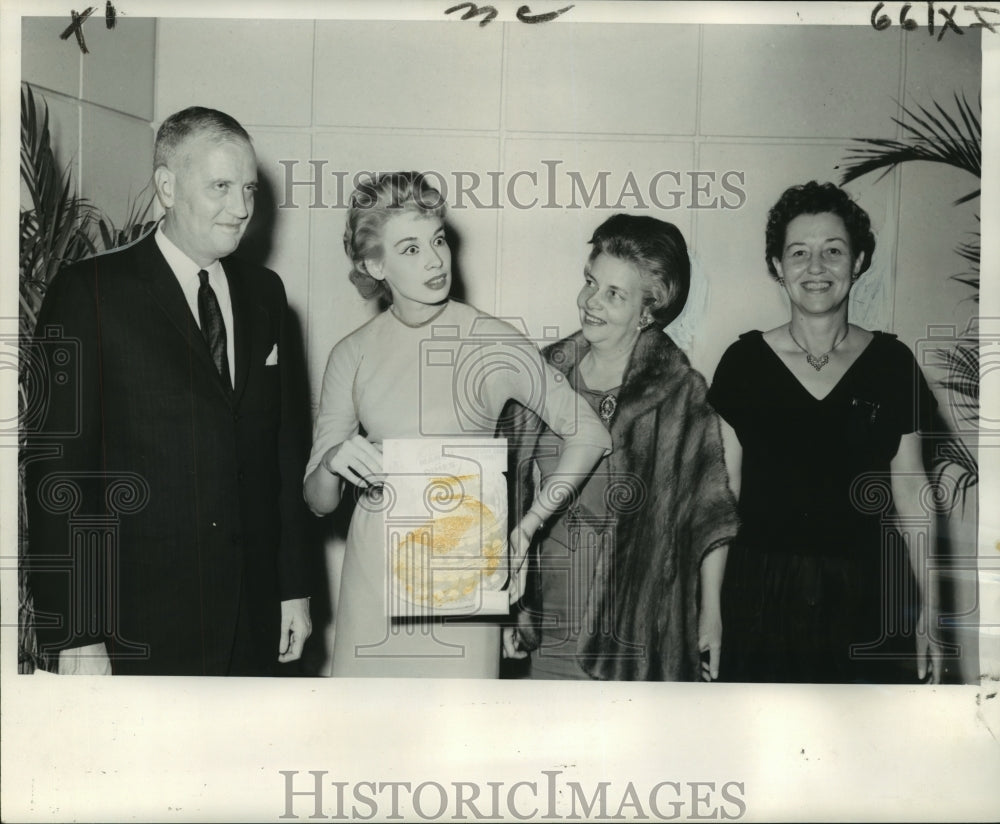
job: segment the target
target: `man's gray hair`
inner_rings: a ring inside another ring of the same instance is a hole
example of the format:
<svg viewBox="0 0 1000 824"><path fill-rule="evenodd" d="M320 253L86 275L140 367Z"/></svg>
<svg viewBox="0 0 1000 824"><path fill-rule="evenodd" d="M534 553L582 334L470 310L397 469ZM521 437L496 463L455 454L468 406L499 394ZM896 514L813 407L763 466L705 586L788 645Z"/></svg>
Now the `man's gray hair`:
<svg viewBox="0 0 1000 824"><path fill-rule="evenodd" d="M193 106L170 115L160 126L157 132L154 148L154 168L168 165L181 143L186 139L195 135L204 134L220 140L229 139L241 139L252 145L250 136L237 120L223 112L203 107Z"/></svg>

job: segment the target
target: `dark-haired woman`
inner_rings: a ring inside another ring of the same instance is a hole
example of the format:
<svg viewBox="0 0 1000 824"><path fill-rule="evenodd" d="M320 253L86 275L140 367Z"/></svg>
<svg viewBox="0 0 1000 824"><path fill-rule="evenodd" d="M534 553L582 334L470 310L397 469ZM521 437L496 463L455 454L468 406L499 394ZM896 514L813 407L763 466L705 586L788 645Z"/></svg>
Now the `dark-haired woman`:
<svg viewBox="0 0 1000 824"><path fill-rule="evenodd" d="M563 483L550 491L544 486L509 536L514 560L522 559L533 534L610 447L610 438L598 418L543 362L537 349L510 325L451 298L451 257L443 223L445 205L441 195L417 173L388 173L361 184L353 194L344 237L345 249L352 262L351 279L365 298L381 294L390 307L340 341L331 352L322 386L312 452L306 471L304 496L314 512L321 515L335 510L348 483L362 489L366 497L354 510L348 536L336 617L333 668L334 676L497 677L500 657L500 625L497 621L438 619L403 621L386 617L386 529L383 509L376 503L382 472L381 442L388 438L419 438L425 431L451 437L493 436L503 407L510 399L527 405L565 437L568 448L559 467ZM471 386L461 380L499 339L512 354L505 370L479 369L482 380ZM435 369L421 369L421 355L437 330L434 340Z"/></svg>
<svg viewBox="0 0 1000 824"><path fill-rule="evenodd" d="M728 486L718 420L706 401L706 383L663 329L680 313L689 291L690 265L684 238L674 225L650 217L619 214L596 229L577 302L582 330L544 350L545 359L561 372L610 428L614 449L596 468L571 508L559 514L532 554L532 579L517 628L504 633L509 656L533 648L530 677L542 679L673 680L712 679L718 672L722 628L719 598L727 545L736 533L735 503ZM522 494L530 501L532 457L543 481L558 479L562 441L544 427L537 439L522 442L521 471Z"/></svg>
<svg viewBox="0 0 1000 824"><path fill-rule="evenodd" d="M839 683L907 680L899 675L898 656L908 654L891 644L905 618L900 590L887 582L890 542L883 527L892 505L900 516L925 517L919 498L926 481L918 431L925 427L935 402L910 350L889 334L868 331L848 322L848 301L853 283L869 268L875 243L868 216L841 188L813 182L787 189L770 212L766 232L766 259L769 272L789 296L790 321L766 332L749 331L727 350L718 366L708 398L721 416L733 486L738 495L742 529L729 554L723 593L727 640L722 659L722 678L733 681ZM928 639L936 612L936 589L925 578L917 547L908 546L925 626L916 632L916 676L940 679L939 647Z"/></svg>

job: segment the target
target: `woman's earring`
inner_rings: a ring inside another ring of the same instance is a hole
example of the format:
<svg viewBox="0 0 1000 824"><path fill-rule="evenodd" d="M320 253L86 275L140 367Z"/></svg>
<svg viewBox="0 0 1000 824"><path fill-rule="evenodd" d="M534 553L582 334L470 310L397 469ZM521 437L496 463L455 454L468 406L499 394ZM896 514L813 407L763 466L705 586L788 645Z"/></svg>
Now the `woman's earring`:
<svg viewBox="0 0 1000 824"><path fill-rule="evenodd" d="M785 282L784 278L780 277L777 277L776 280L779 285L784 286L785 286Z"/></svg>
<svg viewBox="0 0 1000 824"><path fill-rule="evenodd" d="M643 331L649 327L653 322L653 318L649 315L641 315L638 327L639 331Z"/></svg>

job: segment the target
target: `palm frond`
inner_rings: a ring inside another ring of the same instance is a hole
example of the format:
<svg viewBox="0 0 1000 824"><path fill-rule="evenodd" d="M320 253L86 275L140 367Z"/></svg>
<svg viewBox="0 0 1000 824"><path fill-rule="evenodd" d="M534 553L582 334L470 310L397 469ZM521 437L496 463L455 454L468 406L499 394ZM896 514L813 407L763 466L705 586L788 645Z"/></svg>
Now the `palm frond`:
<svg viewBox="0 0 1000 824"><path fill-rule="evenodd" d="M981 195L981 189L977 188L953 201L952 205L960 205L980 197Z"/></svg>
<svg viewBox="0 0 1000 824"><path fill-rule="evenodd" d="M935 350L934 354L938 364L948 370L948 377L941 381L942 386L973 400L978 404L979 398L979 345L977 341L960 341L952 348L943 348Z"/></svg>
<svg viewBox="0 0 1000 824"><path fill-rule="evenodd" d="M965 300L971 299L975 303L979 302L980 277L976 274L966 273L951 275L951 279L969 287L974 290L974 294Z"/></svg>
<svg viewBox="0 0 1000 824"><path fill-rule="evenodd" d="M31 202L31 207L21 212L19 268L22 282L47 284L63 265L93 252L94 247L90 237L90 228L95 212L90 203L77 195L69 168L60 168L52 151L48 109L43 99L36 99L29 84L21 84L21 177ZM26 297L36 304L41 298L30 294Z"/></svg>
<svg viewBox="0 0 1000 824"><path fill-rule="evenodd" d="M893 139L857 139L841 167L841 183L845 184L875 171L881 171L880 179L899 164L916 161L939 163L967 172L981 180L982 146L981 97L977 114L965 97L955 94L955 114L935 101L931 107L917 106L914 110L898 104L904 117L891 119L900 129L900 137ZM979 340L974 336L967 336L956 342L954 347L936 350L935 359L947 374L939 383L951 396L955 412L966 423L978 423L979 405ZM967 495L978 483L978 468L975 456L958 439L951 439L939 453L935 480L943 481L947 472L948 486L952 489L951 502L953 508L960 499L964 510ZM959 244L955 251L968 265L968 270L949 276L954 280L973 289L972 299L977 302L980 284L981 236L977 230L970 239ZM979 198L982 189L978 187L954 201L954 206Z"/></svg>
<svg viewBox="0 0 1000 824"><path fill-rule="evenodd" d="M943 348L935 351L936 360L946 371L946 377L939 382L948 392L952 401L951 407L961 421L974 427L978 425L980 388L980 346L978 340L967 338L957 342L953 348ZM949 438L944 444L939 445L935 463L934 478L943 488L950 489L949 509L953 509L960 503L964 514L968 493L978 485L978 464L975 456L959 438Z"/></svg>
<svg viewBox="0 0 1000 824"><path fill-rule="evenodd" d="M974 118L973 126L965 134L954 120L940 104L935 102L934 106L941 118L937 117L929 110L918 106L924 117L920 118L910 111L904 110L910 119L917 123L921 128L917 128L908 121L897 123L917 140L927 140L946 148L945 155L961 158L959 166L980 177L981 173L981 131L978 120ZM961 111L962 103L956 95L956 102Z"/></svg>
<svg viewBox="0 0 1000 824"><path fill-rule="evenodd" d="M981 260L981 243L979 239L979 233L976 234L977 239L973 241L963 242L958 245L954 251L973 265L978 273Z"/></svg>
<svg viewBox="0 0 1000 824"><path fill-rule="evenodd" d="M974 291L970 298L975 303L979 302L981 252L981 231L970 232L971 240L960 242L955 248L955 252L969 264L969 270L951 276L952 280L970 287ZM975 220L979 221L978 213Z"/></svg>
<svg viewBox="0 0 1000 824"><path fill-rule="evenodd" d="M121 229L117 228L113 221L106 216L100 216L96 221L102 245L105 251L127 245L137 240L153 228L157 221L149 219L155 200L155 192L150 189L152 185L148 184L134 199L129 200L126 216Z"/></svg>
<svg viewBox="0 0 1000 824"><path fill-rule="evenodd" d="M20 173L27 200L21 207L19 221L19 333L23 342L34 333L40 307L49 283L63 266L98 252L93 233L99 233L104 250L135 240L154 224L147 219L152 206L152 195L141 205L138 198L129 203L125 225L119 230L87 200L77 194L70 166L60 167L53 152L48 108L42 96L36 97L30 85L22 82L21 91ZM32 600L22 565L18 577L19 637L19 673L47 667L38 649L31 626ZM18 557L23 557L24 545L28 538L22 481L19 502L20 524ZM23 413L27 405L24 371L19 382L19 410ZM22 360L22 370L26 369L27 360Z"/></svg>
<svg viewBox="0 0 1000 824"><path fill-rule="evenodd" d="M960 503L964 512L969 493L978 485L978 465L975 457L963 441L956 437L950 437L937 445L932 464L932 480L939 488L948 489L950 493L945 511L953 510Z"/></svg>
<svg viewBox="0 0 1000 824"><path fill-rule="evenodd" d="M957 119L937 102L933 110L919 105L913 110L899 104L906 119L890 118L903 130L903 137L898 139L858 138L846 158L846 166L842 166L841 183L845 184L874 171L883 170L883 175L901 163L916 161L942 163L968 172L977 178L981 177L982 134L981 119L973 111L967 100L956 95ZM980 196L978 188L955 201L954 206Z"/></svg>
<svg viewBox="0 0 1000 824"><path fill-rule="evenodd" d="M69 166L61 169L52 150L48 108L43 99L35 97L30 84L21 84L20 175L30 203L23 204L19 218L19 334L23 342L34 333L40 307L48 284L63 265L86 256L94 249L89 233L95 211L87 201L77 195ZM35 635L31 628L32 600L25 569L21 564L18 571L18 611L19 615L18 672L30 672L43 666ZM20 526L18 557L23 557L27 526L22 478L19 498ZM24 413L26 388L22 375L19 384L19 410ZM23 465L19 463L19 472L23 473Z"/></svg>

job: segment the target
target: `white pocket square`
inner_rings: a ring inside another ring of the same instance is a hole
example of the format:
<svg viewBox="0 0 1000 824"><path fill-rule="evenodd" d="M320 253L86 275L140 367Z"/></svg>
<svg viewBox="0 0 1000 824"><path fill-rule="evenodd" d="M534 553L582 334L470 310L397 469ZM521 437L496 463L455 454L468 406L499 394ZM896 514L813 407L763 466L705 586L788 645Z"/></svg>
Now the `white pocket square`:
<svg viewBox="0 0 1000 824"><path fill-rule="evenodd" d="M278 345L274 344L270 352L265 361L265 366L273 366L278 364Z"/></svg>

